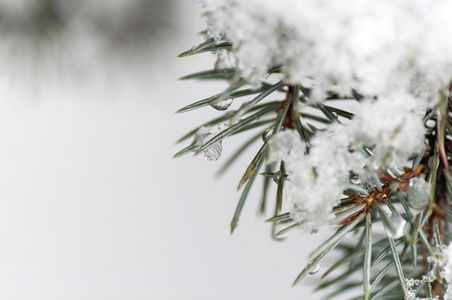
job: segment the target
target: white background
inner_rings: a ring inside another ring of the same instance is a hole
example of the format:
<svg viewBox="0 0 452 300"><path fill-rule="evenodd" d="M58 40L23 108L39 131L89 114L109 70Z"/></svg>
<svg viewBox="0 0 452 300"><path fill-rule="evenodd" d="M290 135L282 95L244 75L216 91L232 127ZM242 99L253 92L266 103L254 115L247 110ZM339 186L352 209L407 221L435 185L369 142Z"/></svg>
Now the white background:
<svg viewBox="0 0 452 300"><path fill-rule="evenodd" d="M177 109L189 103L219 92L223 86L214 83L177 81L178 77L211 67L213 60L209 53L190 58L176 59L177 54L203 40L195 34L204 28L199 2L182 0L178 5L179 17L170 40L143 61L138 76L126 67L114 69L117 74L110 74L112 68L100 64L95 66L98 73L92 80L63 73L50 80L38 71L24 78L17 74L28 74L26 65L19 65L26 70L17 71L18 63L10 62L8 70L2 73L0 108L0 299L305 299L310 294L315 280L305 280L302 286L291 287L291 283L307 262L307 256L325 236L303 234L295 231L283 243L270 239L270 225L257 215L260 189L252 193L246 204L237 231L231 236L228 228L240 194L235 190L238 181L253 153L248 155L220 180L213 177L225 157L215 164L190 155L179 159L171 159L172 155L185 145L173 145L184 133L217 114L210 106L196 112L179 115L173 114ZM231 139L222 145L229 154L238 143ZM309 299L321 298L316 294Z"/></svg>

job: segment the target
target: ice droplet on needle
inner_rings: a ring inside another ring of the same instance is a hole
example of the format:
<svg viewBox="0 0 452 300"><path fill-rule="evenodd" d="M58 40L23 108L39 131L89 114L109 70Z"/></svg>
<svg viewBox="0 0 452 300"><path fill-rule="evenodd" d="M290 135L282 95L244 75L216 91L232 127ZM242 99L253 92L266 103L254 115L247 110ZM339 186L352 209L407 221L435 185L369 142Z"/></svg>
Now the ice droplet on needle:
<svg viewBox="0 0 452 300"><path fill-rule="evenodd" d="M203 156L206 160L211 161L215 161L219 159L221 155L222 151L222 142L220 141L213 144L213 145L208 148L203 152Z"/></svg>
<svg viewBox="0 0 452 300"><path fill-rule="evenodd" d="M234 99L230 98L221 101L217 103L213 102L209 104L212 107L217 110L222 111L227 110L232 103Z"/></svg>
<svg viewBox="0 0 452 300"><path fill-rule="evenodd" d="M273 129L268 129L263 133L262 138L264 142L268 140L273 134Z"/></svg>
<svg viewBox="0 0 452 300"><path fill-rule="evenodd" d="M280 176L281 171L280 173L280 171L276 171L273 175L272 178L275 183L278 183Z"/></svg>
<svg viewBox="0 0 452 300"><path fill-rule="evenodd" d="M310 273L308 274L313 275L319 272L321 265L321 263L319 263L312 268L314 269L310 269L312 270L308 272Z"/></svg>

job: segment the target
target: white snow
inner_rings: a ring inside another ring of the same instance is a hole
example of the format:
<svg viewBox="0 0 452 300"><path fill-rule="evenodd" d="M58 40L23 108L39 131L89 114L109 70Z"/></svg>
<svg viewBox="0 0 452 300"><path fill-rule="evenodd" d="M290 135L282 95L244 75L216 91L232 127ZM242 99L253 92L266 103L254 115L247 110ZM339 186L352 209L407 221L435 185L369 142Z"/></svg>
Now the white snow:
<svg viewBox="0 0 452 300"><path fill-rule="evenodd" d="M425 129L422 122L422 115L417 113L411 102L405 105L406 98L402 97L393 99L382 97L376 101L368 100L363 102L354 119L347 125L337 123L332 125L324 132L319 132L311 141L311 146L309 154L303 155L305 147L297 133L293 131L284 131L271 138L270 156L272 160L282 159L286 164L286 171L290 179L286 186L285 197L289 204L292 217L298 222L306 222L304 228L309 231L328 222L332 218L331 211L338 201L342 194L342 182L349 179L350 174L356 174L361 184L366 187L374 185L368 168L376 170L384 166L395 168L402 168L407 162L409 157L423 147ZM372 149L373 155L368 157L363 150L364 146Z"/></svg>
<svg viewBox="0 0 452 300"><path fill-rule="evenodd" d="M420 151L424 145L425 130L422 119L426 109L434 107L438 100L438 91L447 87L452 77L452 41L450 37L452 1L442 0L383 0L379 1L363 0L297 0L202 0L208 24L208 35L220 41L229 41L234 46L230 54L221 51L218 64L236 67L251 84L258 84L267 73L268 69L281 65L285 82L292 84L304 83L308 77L312 82L312 93L307 97L308 101L321 101L328 90L348 95L353 87L366 98L360 103L353 120L346 124L334 123L311 140L311 148L308 155L303 143L296 132L285 131L273 136L270 141L270 159L274 161L280 159L285 161L289 180L285 188L285 197L290 206L291 216L298 222L304 222L303 228L310 231L326 223L331 217L331 210L343 193L341 182L348 180L351 173L358 176L363 186L372 182L369 170L377 170L382 167L401 168L407 164L409 156ZM364 146L373 152L370 156L363 151Z"/></svg>
<svg viewBox="0 0 452 300"><path fill-rule="evenodd" d="M328 0L202 0L209 24L208 33L219 41L232 41L235 64L246 78L252 81L259 81L266 73L268 68L278 65L282 65L286 81L293 83L299 82L305 77L316 78L316 87L313 94L319 97L329 90L348 92L351 87L358 86L362 93L372 95L388 95L406 93L414 97L435 98L436 91L450 81L452 68L452 41L450 37L452 2L445 0L383 0L379 1L363 0L344 0L340 1Z"/></svg>

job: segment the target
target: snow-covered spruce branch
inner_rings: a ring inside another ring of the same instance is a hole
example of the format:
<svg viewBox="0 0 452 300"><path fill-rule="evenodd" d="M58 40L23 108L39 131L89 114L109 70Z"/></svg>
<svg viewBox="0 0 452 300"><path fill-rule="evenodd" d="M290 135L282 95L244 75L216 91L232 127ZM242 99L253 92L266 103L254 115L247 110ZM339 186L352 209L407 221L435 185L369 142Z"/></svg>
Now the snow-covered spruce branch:
<svg viewBox="0 0 452 300"><path fill-rule="evenodd" d="M263 175L264 189L261 211L267 206L266 194L272 180L276 185L275 215L267 221L273 222L274 236L278 237L296 228L312 233L324 225L340 226L338 230L313 253L308 264L296 279L295 284L308 274L317 273L324 257L334 249L342 252L342 258L325 272L331 279L320 284L319 289L335 287L332 295L355 289L359 295L356 299L452 299L452 246L448 246L451 236L449 228L452 217L452 177L449 167L452 151L452 107L450 98L452 73L452 32L452 1L440 0L391 1L349 0L335 1L281 0L203 0L203 5L207 22L206 41L179 56L188 56L205 52L214 53L218 58L213 69L188 75L184 79L215 79L228 81L229 87L218 94L183 107L179 113L208 106L224 112L185 135L179 142L193 138L193 142L174 156L178 157L193 152L213 161L221 156L223 140L233 135L250 133L250 137L223 166L221 173L255 142L262 144L239 183L243 191L231 224L231 232L235 229L246 198L258 174ZM351 243L344 239L350 233L359 234L358 242Z"/></svg>

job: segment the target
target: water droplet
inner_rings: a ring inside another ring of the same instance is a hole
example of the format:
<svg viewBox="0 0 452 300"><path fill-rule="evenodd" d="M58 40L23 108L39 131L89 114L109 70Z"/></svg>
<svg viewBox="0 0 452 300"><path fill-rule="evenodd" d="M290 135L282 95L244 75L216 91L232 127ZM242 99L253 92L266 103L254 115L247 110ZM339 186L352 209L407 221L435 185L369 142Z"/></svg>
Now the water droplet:
<svg viewBox="0 0 452 300"><path fill-rule="evenodd" d="M277 183L278 183L280 176L280 171L276 171L273 175L273 177L272 177L274 182Z"/></svg>
<svg viewBox="0 0 452 300"><path fill-rule="evenodd" d="M206 160L211 161L215 161L219 159L221 155L222 151L222 142L220 141L215 143L203 152L203 155Z"/></svg>
<svg viewBox="0 0 452 300"><path fill-rule="evenodd" d="M414 178L410 180L410 185L408 191L408 203L411 209L412 213L417 214L424 209L424 207L428 204L430 197L431 189L431 185L422 178Z"/></svg>
<svg viewBox="0 0 452 300"><path fill-rule="evenodd" d="M273 134L273 129L268 129L263 133L262 138L264 142L268 140Z"/></svg>
<svg viewBox="0 0 452 300"><path fill-rule="evenodd" d="M232 104L233 100L234 99L230 98L221 101L217 103L214 102L210 103L210 106L216 109L216 110L223 111L228 109L231 104Z"/></svg>
<svg viewBox="0 0 452 300"><path fill-rule="evenodd" d="M333 111L333 112L330 113L336 118L338 118L338 114L337 113Z"/></svg>
<svg viewBox="0 0 452 300"><path fill-rule="evenodd" d="M273 128L269 128L271 129L268 129L263 133L262 138L264 142L268 140L273 134L274 132ZM281 126L279 132L280 132L284 129L283 126Z"/></svg>
<svg viewBox="0 0 452 300"><path fill-rule="evenodd" d="M321 265L321 263L319 263L312 268L314 269L310 269L312 270L308 272L310 273L308 274L313 275L319 272Z"/></svg>
<svg viewBox="0 0 452 300"><path fill-rule="evenodd" d="M355 174L351 174L349 178L351 183L356 184L360 184L361 182L361 180L359 176Z"/></svg>
<svg viewBox="0 0 452 300"><path fill-rule="evenodd" d="M389 217L390 220L393 225L393 228L388 228L388 236L389 236L395 239L401 238L404 234L404 231L406 223L405 219L399 215L391 215L393 216Z"/></svg>

